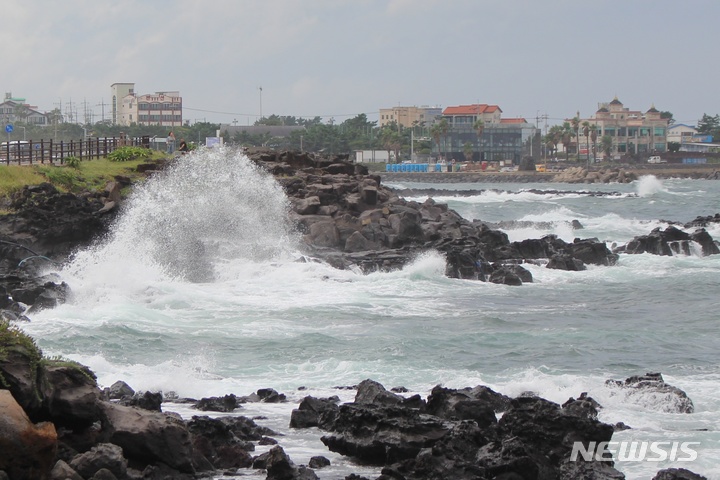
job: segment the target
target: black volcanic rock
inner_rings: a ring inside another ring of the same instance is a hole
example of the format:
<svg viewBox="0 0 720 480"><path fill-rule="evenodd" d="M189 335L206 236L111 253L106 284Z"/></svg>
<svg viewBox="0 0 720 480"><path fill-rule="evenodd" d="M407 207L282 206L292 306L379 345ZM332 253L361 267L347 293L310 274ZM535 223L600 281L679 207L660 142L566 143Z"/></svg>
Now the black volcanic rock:
<svg viewBox="0 0 720 480"><path fill-rule="evenodd" d="M631 398L637 398L640 402L645 398L652 399L655 403L659 400L663 403L652 406L663 411L678 413L690 413L694 412L694 405L692 401L685 392L681 389L665 383L661 373L647 373L644 375L638 375L627 378L623 381L617 380L607 380L606 385L617 388Z"/></svg>
<svg viewBox="0 0 720 480"><path fill-rule="evenodd" d="M652 230L649 234L645 235L637 236L626 245L618 249L617 252L632 254L649 253L657 255L669 256L678 254L689 255L693 254L692 242L697 242L701 247L703 255L711 255L720 253L717 243L704 228L697 229L694 233L690 234L670 224L664 231L658 227Z"/></svg>

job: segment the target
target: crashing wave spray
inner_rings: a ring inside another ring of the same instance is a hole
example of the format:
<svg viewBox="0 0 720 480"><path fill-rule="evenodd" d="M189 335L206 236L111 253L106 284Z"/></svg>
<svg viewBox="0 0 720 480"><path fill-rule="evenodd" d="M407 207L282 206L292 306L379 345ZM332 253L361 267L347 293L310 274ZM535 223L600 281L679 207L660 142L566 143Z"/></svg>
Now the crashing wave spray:
<svg viewBox="0 0 720 480"><path fill-rule="evenodd" d="M662 181L653 175L646 175L639 178L637 185L637 193L639 197L649 197L654 195L658 193L667 191L662 182Z"/></svg>
<svg viewBox="0 0 720 480"><path fill-rule="evenodd" d="M259 261L271 259L293 248L295 243L288 219L288 200L278 183L239 151L228 147L203 149L181 157L164 170L137 187L128 200L124 212L112 228L109 238L98 246L78 253L66 272L83 278L98 264L131 282L133 275L144 277L153 276L200 282L211 281L217 264L238 258ZM142 274L134 266L142 265Z"/></svg>

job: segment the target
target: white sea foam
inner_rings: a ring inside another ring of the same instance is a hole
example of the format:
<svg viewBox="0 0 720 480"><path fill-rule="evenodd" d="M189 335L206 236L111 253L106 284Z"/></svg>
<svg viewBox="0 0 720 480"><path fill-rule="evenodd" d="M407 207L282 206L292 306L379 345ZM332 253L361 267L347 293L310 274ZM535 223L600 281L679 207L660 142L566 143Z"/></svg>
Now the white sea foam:
<svg viewBox="0 0 720 480"><path fill-rule="evenodd" d="M636 182L636 188L638 196L644 198L650 197L655 195L661 192L665 192L669 191L664 186L662 181L653 175L646 175L640 177Z"/></svg>

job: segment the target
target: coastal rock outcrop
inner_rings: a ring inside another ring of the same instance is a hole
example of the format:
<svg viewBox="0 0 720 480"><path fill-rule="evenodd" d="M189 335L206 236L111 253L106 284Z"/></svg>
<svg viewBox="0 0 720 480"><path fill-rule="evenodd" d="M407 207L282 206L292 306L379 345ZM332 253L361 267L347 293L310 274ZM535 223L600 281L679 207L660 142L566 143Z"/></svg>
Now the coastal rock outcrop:
<svg viewBox="0 0 720 480"><path fill-rule="evenodd" d="M330 450L383 468L376 480L446 478L469 480L504 478L574 479L578 478L623 479L611 461L571 459L574 442L584 443L610 441L615 428L596 420L600 405L585 393L566 401L562 406L528 393L512 399L485 386L457 389L436 386L425 399L419 395L403 396L404 388L388 390L378 382L368 379L358 384L354 402L340 404L337 397L322 399L306 397L292 415L290 428L318 427L326 433L320 439ZM55 374L46 372L46 360L24 355L15 357L16 367L0 371L3 378L11 378L9 372L33 372L40 382L26 381L25 392L42 385L38 392L68 391L59 396L68 405L56 411L54 421L34 425L10 390L0 389L0 408L5 414L0 420L0 469L14 478L45 478L188 479L225 471L237 476L243 468L265 469L268 479L317 479L313 469L293 462L274 438L283 436L245 417L195 416L185 421L177 415L111 403L101 398L113 391L113 396L134 391L122 382L105 392L94 386L94 376L71 365L55 365ZM648 374L619 381L607 381L610 388L646 399L662 398L677 411L692 411L692 404L682 391L664 383L661 374ZM268 387L248 396L224 395L247 401L281 401L285 396ZM38 416L50 416L46 392L36 403L28 402ZM3 346L28 343L21 331L3 335ZM660 471L657 478L696 479L691 472ZM269 452L253 457L255 444L275 445ZM312 465L317 469L328 464L327 459L316 458ZM89 414L72 413L87 407Z"/></svg>
<svg viewBox="0 0 720 480"><path fill-rule="evenodd" d="M329 432L320 439L332 451L357 458L366 463L384 466L380 479L401 478L409 480L432 478L474 479L507 478L582 478L574 476L583 471L584 478L623 479L623 475L613 468L613 462L590 461L575 465L570 459L573 442L610 441L614 427L598 421L584 409L564 407L538 397L529 396L510 399L485 387L457 390L436 386L424 404L412 407L403 406L403 401L358 402L359 390L355 402L340 405L336 419L324 427ZM499 421L495 412L504 412ZM582 401L591 402L587 396Z"/></svg>
<svg viewBox="0 0 720 480"><path fill-rule="evenodd" d="M649 408L672 413L694 413L694 405L692 401L684 391L665 382L661 373L645 373L647 374L629 377L623 381L617 380L607 380L606 385L617 390L616 394L624 395L628 401L634 401L645 405Z"/></svg>
<svg viewBox="0 0 720 480"><path fill-rule="evenodd" d="M553 177L553 182L574 183L609 183L613 182L622 183L629 183L638 179L635 174L619 168L609 168L596 171L577 166L568 168Z"/></svg>
<svg viewBox="0 0 720 480"><path fill-rule="evenodd" d="M368 174L364 166L337 162L337 158L324 161L305 153L255 150L247 152L250 158L271 173L283 172L278 179L291 201L293 219L302 235L310 255L322 259L337 268L359 267L364 271L399 269L424 252L437 251L446 257L446 275L452 278L471 279L514 285L532 281L532 273L518 265L526 260L549 259L558 253L575 259L569 264L586 263L611 266L618 258L603 243L593 239L577 240L571 244L551 236L541 239L510 243L505 234L477 220L469 221L448 207L429 198L421 203L404 199L382 185L380 176Z"/></svg>
<svg viewBox="0 0 720 480"><path fill-rule="evenodd" d="M52 423L48 422L33 424L25 412L8 390L0 390L0 446L0 471L8 474L11 479L20 478L46 479L54 463L58 445L56 428Z"/></svg>
<svg viewBox="0 0 720 480"><path fill-rule="evenodd" d="M680 254L689 255L697 252L694 246L698 245L700 249L698 253L704 256L719 254L720 250L717 243L704 228L699 228L692 233L688 233L674 226L670 225L663 230L659 227L652 230L649 234L637 236L625 245L618 248L614 252L632 254L650 253L657 255L671 256Z"/></svg>

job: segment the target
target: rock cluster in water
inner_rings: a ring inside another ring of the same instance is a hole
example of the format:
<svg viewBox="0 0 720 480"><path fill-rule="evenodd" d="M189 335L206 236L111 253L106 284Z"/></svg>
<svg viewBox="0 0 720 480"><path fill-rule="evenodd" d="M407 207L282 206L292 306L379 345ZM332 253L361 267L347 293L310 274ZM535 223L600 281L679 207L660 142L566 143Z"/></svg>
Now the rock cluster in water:
<svg viewBox="0 0 720 480"><path fill-rule="evenodd" d="M532 274L519 264L528 261L544 261L549 269L584 270L587 264L613 265L618 258L598 239L581 239L568 243L552 235L520 242L510 242L504 233L479 220L471 221L465 219L444 204L437 203L431 198L421 203L407 200L382 185L381 176L368 174L365 167L337 159L319 160L310 155L292 152L250 151L249 157L273 174L283 186L292 203L294 220L301 232L310 253L338 268L360 267L364 271L399 269L425 251L439 251L446 256L446 275L452 278L474 279L514 285L532 281Z"/></svg>
<svg viewBox="0 0 720 480"><path fill-rule="evenodd" d="M267 387L247 396L228 395L197 400L149 392L138 393L121 380L101 391L92 372L77 363L44 358L31 339L5 323L0 328L5 353L0 358L0 412L0 478L19 479L153 480L206 478L223 474L235 476L260 471L270 480L317 480L315 471L331 464L324 456L313 457L307 465L296 465L282 448L283 432L275 432L246 417L232 414L248 402L287 402L285 395ZM473 479L516 479L565 480L591 477L598 480L623 479L624 475L615 469L613 461L573 456L573 448L610 441L617 427L596 420L601 406L585 393L560 405L526 392L513 399L484 386L455 389L436 386L427 397L402 395L404 388L389 390L371 379L357 384L354 402L340 404L339 398L305 397L292 413L288 429L319 428L323 433L320 440L329 450L382 470L376 480ZM668 402L669 411L692 412L692 403L683 391L664 383L660 374L648 374L619 381L608 381L608 388L627 389ZM199 413L186 420L163 409L164 400L192 405ZM664 470L656 479L704 478L691 472ZM272 446L266 453L253 455L258 445ZM365 478L351 473L346 479L359 480ZM210 416L206 412L223 412L222 416Z"/></svg>

